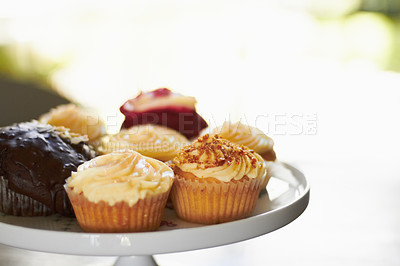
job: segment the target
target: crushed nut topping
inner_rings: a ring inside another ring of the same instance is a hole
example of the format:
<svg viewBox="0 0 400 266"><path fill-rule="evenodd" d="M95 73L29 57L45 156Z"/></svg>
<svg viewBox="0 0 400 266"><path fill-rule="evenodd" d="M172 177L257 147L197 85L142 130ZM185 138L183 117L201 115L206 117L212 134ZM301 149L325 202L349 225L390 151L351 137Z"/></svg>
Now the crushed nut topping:
<svg viewBox="0 0 400 266"><path fill-rule="evenodd" d="M221 166L227 163L229 166L234 161L238 164L243 156L248 156L250 159L252 167L258 167L259 161L255 155L253 150L241 145L235 144L227 140L221 138L218 134L212 135L207 134L200 137L193 143L185 147L180 151L175 159L179 164L194 163L201 162L202 166L204 169Z"/></svg>

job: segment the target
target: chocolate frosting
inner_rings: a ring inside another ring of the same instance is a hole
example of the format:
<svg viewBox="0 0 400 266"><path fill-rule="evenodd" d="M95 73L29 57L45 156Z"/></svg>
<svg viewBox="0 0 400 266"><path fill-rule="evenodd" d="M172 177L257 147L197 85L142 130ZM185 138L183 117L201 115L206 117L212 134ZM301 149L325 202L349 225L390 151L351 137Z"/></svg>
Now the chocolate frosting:
<svg viewBox="0 0 400 266"><path fill-rule="evenodd" d="M73 216L73 210L64 189L65 179L69 177L72 171L76 171L77 167L84 162L93 158L95 154L92 148L78 138L72 138L65 129L56 128L46 124L41 124L36 121L15 124L11 126L0 128L0 176L3 176L8 182L8 188L16 193L25 195L47 206L51 210L51 214L58 213L68 216Z"/></svg>

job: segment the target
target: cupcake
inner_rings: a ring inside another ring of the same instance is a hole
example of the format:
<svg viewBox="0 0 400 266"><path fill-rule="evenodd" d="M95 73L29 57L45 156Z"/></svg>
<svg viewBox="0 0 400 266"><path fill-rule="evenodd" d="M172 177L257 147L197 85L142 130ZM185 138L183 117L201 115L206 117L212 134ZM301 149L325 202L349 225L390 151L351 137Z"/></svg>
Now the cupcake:
<svg viewBox="0 0 400 266"><path fill-rule="evenodd" d="M67 181L65 187L74 209L77 220L84 231L91 232L128 232L151 231L156 230L160 225L166 203L173 182L174 172L161 161L144 156L132 150L125 150L99 156L79 166L76 172L72 172L71 176Z"/></svg>
<svg viewBox="0 0 400 266"><path fill-rule="evenodd" d="M274 149L274 141L267 135L257 128L247 125L245 125L239 122L233 124L229 122L225 122L222 126L215 128L213 131L214 134L217 134L223 138L228 140L237 144L243 145L253 150L262 156L266 162L267 175L263 184L263 188L267 188L266 187L271 177L273 165L273 163L276 159L276 155Z"/></svg>
<svg viewBox="0 0 400 266"><path fill-rule="evenodd" d="M259 154L267 161L276 161L276 156L275 152L273 148L274 144L273 140L259 129L251 126L245 125L239 122L233 124L229 122L225 122L222 126L218 127L213 130L213 134L217 134L221 137L230 141L247 147L253 150Z"/></svg>
<svg viewBox="0 0 400 266"><path fill-rule="evenodd" d="M101 145L98 149L100 153L104 154L119 150L128 149L134 150L145 156L157 159L165 162L173 159L182 147L189 144L189 140L178 132L172 129L162 126L149 124L147 125L140 125L134 126L128 129L122 129L118 134L106 136L102 138Z"/></svg>
<svg viewBox="0 0 400 266"><path fill-rule="evenodd" d="M65 181L70 175L71 171L75 171L79 165L95 157L95 152L87 143L87 137L71 133L65 128L57 127L33 121L16 124L6 127L0 128L0 211L7 214L22 216L43 216L57 213L67 216L73 216L73 210L63 187Z"/></svg>
<svg viewBox="0 0 400 266"><path fill-rule="evenodd" d="M70 131L76 133L87 136L92 144L95 144L98 139L105 134L105 126L103 121L99 119L99 117L91 114L82 108L79 107L74 104L68 104L64 105L61 105L51 110L47 113L42 115L38 120L43 123L47 123L56 126L62 126L70 129Z"/></svg>
<svg viewBox="0 0 400 266"><path fill-rule="evenodd" d="M171 128L179 132L187 138L189 139L197 137L200 131L208 126L206 121L197 113L195 108L196 100L194 97L185 96L174 92L166 88L161 88L156 90L148 92L142 92L136 97L125 102L120 108L121 113L126 117L122 125L122 128L129 128L135 125L148 124L155 124Z"/></svg>
<svg viewBox="0 0 400 266"><path fill-rule="evenodd" d="M255 207L263 183L266 176L266 171L263 158L255 152L243 146L235 144L216 135L210 136L206 134L195 141L190 145L184 147L173 160L174 164L175 180L171 193L171 197L175 211L180 218L190 222L205 224L213 224L231 221L243 218L249 216Z"/></svg>

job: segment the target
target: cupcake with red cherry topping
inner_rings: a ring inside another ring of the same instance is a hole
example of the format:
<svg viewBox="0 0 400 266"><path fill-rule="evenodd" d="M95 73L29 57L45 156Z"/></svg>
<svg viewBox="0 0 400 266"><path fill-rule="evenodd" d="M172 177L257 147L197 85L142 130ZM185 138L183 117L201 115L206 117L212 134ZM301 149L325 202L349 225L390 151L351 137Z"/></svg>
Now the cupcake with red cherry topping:
<svg viewBox="0 0 400 266"><path fill-rule="evenodd" d="M136 97L125 102L120 108L120 111L126 116L121 128L129 128L135 125L148 124L155 124L171 128L179 132L189 139L199 136L200 131L208 126L206 121L197 113L195 108L196 100L194 97L187 96L177 93L175 93L165 87L148 92L142 92Z"/></svg>

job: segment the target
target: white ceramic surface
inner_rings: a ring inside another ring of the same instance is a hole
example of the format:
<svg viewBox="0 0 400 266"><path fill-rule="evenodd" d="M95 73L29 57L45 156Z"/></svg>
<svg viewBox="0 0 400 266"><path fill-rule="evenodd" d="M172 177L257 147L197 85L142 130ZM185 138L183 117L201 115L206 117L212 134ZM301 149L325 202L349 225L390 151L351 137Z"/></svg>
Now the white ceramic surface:
<svg viewBox="0 0 400 266"><path fill-rule="evenodd" d="M175 212L171 209L166 209L162 224L158 231L142 233L86 233L81 230L75 219L56 215L47 217L16 217L0 213L0 243L20 248L48 252L82 255L109 255L116 256L147 255L176 252L205 248L228 244L252 238L275 230L289 223L298 217L308 206L310 188L306 179L300 171L285 163L278 162L273 164L273 175L265 191L261 193L255 209L251 216L237 221L214 225L202 225L185 222L176 217Z"/></svg>

